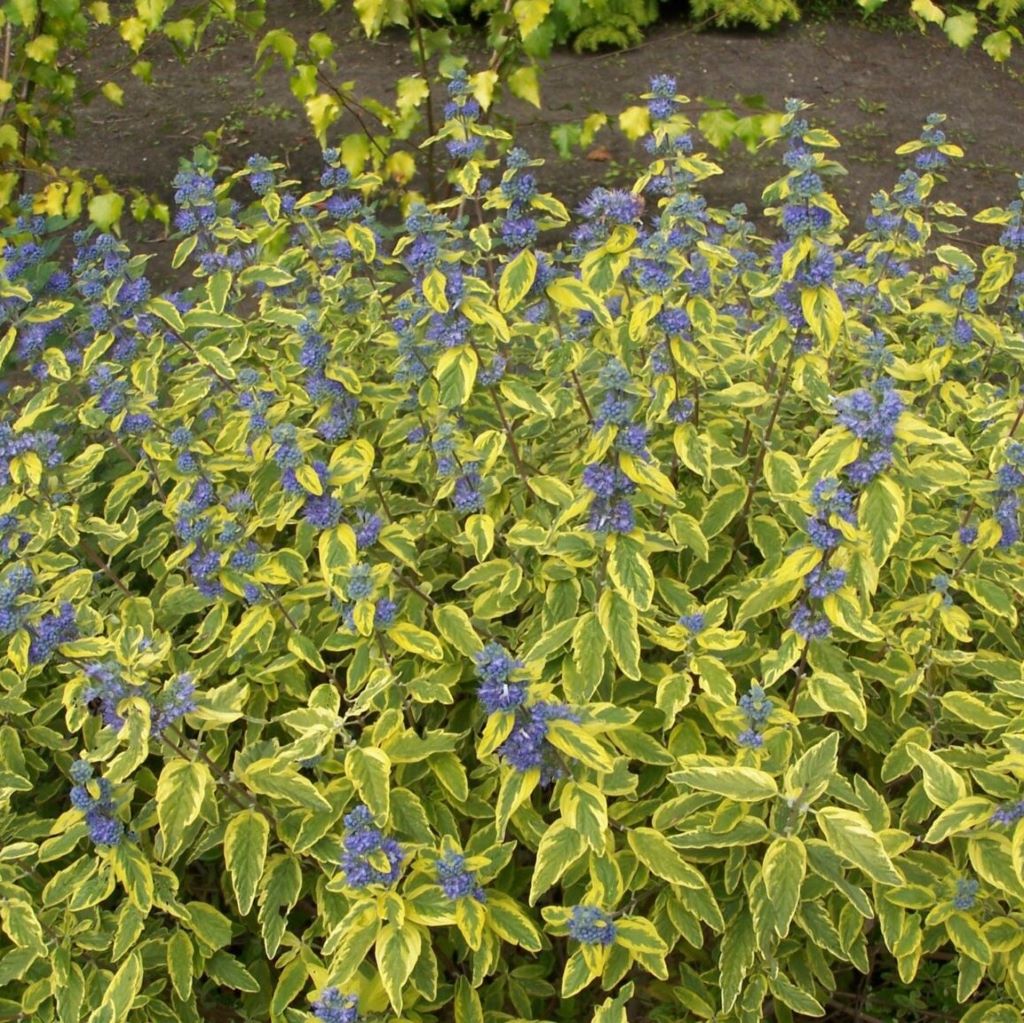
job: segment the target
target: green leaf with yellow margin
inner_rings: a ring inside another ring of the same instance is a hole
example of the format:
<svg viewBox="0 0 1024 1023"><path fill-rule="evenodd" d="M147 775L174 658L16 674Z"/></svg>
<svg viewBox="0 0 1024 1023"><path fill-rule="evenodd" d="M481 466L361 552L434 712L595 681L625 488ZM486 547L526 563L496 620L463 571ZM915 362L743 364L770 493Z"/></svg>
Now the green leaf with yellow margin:
<svg viewBox="0 0 1024 1023"><path fill-rule="evenodd" d="M633 606L641 612L649 609L653 600L655 583L653 573L644 552L643 543L628 535L617 535L609 538L608 543L610 550L608 562L608 573L617 590Z"/></svg>
<svg viewBox="0 0 1024 1023"><path fill-rule="evenodd" d="M378 820L386 820L390 812L390 780L391 762L385 751L373 746L354 746L348 750L345 759L345 773L354 784L363 802Z"/></svg>
<svg viewBox="0 0 1024 1023"><path fill-rule="evenodd" d="M515 308L528 293L536 278L538 264L535 255L528 249L524 249L504 267L499 283L498 298L498 306L502 313L506 313Z"/></svg>
<svg viewBox="0 0 1024 1023"><path fill-rule="evenodd" d="M629 845L640 861L653 874L673 884L677 884L689 889L701 890L707 886L703 876L698 870L686 863L662 833L652 828L631 828L627 833Z"/></svg>
<svg viewBox="0 0 1024 1023"><path fill-rule="evenodd" d="M832 807L827 807L814 812L823 835L833 851L842 859L861 870L876 883L887 885L900 885L905 881L892 862L880 839L864 816L856 811Z"/></svg>
<svg viewBox="0 0 1024 1023"><path fill-rule="evenodd" d="M539 897L553 885L586 851L586 845L582 837L572 828L562 820L556 820L546 830L540 841L535 859L529 897L529 905L534 905Z"/></svg>
<svg viewBox="0 0 1024 1023"><path fill-rule="evenodd" d="M800 903L800 892L806 872L806 850L802 841L797 836L777 837L770 845L762 863L762 874L771 909L772 921L776 934L783 939L788 932L792 920Z"/></svg>
<svg viewBox="0 0 1024 1023"><path fill-rule="evenodd" d="M435 373L440 386L440 400L447 408L453 409L464 405L471 395L479 364L479 359L474 349L467 345L444 350L440 356Z"/></svg>
<svg viewBox="0 0 1024 1023"><path fill-rule="evenodd" d="M413 970L420 955L422 940L420 929L408 921L402 928L392 924L385 925L378 934L375 946L375 958L382 983L392 1007L398 1013L403 1012L403 988Z"/></svg>
<svg viewBox="0 0 1024 1023"><path fill-rule="evenodd" d="M385 634L398 646L406 651L433 661L439 662L444 659L444 650L437 638L427 631L407 622L400 622L389 628Z"/></svg>
<svg viewBox="0 0 1024 1023"><path fill-rule="evenodd" d="M252 906L266 860L269 838L269 823L264 815L254 810L243 810L234 816L229 822L225 832L224 847L225 861L241 914L247 915Z"/></svg>
<svg viewBox="0 0 1024 1023"><path fill-rule="evenodd" d="M637 610L619 592L608 589L601 595L598 605L598 619L611 649L614 658L620 669L629 679L640 679L640 647Z"/></svg>

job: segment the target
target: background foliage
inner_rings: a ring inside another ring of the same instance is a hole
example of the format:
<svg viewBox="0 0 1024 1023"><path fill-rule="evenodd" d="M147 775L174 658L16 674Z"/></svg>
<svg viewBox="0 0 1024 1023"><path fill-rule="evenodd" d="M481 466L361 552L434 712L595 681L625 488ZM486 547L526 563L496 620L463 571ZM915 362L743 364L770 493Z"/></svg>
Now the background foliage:
<svg viewBox="0 0 1024 1023"><path fill-rule="evenodd" d="M283 27L267 27L265 0L202 0L189 4L167 0L137 0L133 5L77 0L5 0L0 8L0 208L10 220L14 199L30 181L46 214L76 218L84 212L100 228L110 228L128 208L135 218L169 221L167 204L154 196L119 194L105 179L90 180L74 168L54 164L57 142L74 131L76 111L94 98L120 106L125 102L123 87L113 80L87 87L75 65L75 57L96 47L122 47L134 77L151 83L154 53L168 43L183 62L195 55L212 32L248 32L256 43L256 72L279 59L289 70L292 91L320 142L344 113L358 128L337 141L346 166L355 174L367 166L402 188L415 179L429 197L437 198L440 179L429 157L421 168L403 142L421 142L437 130L443 81L483 42L491 54L473 84L485 110L493 98L511 95L539 107L541 102L539 64L558 46L571 44L577 51L628 47L641 42L643 31L668 9L653 0L354 0L362 31L371 39L385 29L404 29L420 66L417 73L398 79L392 103L365 97L334 60L341 41L328 29L301 38ZM1005 61L1019 40L1022 0L978 0L976 5L952 7L928 0L897 5L885 0L858 0L856 9L867 15L877 12L907 15L922 29L938 25L953 44L964 48L977 38L996 61ZM696 27L749 25L765 30L809 11L792 0L693 0L688 10ZM771 135L778 118L710 110L704 127L715 144L728 145L735 137L752 147ZM588 144L609 118L599 111L582 122L557 126L552 141L563 155ZM825 3L826 14L847 13L854 5ZM336 0L318 0L325 14L336 8ZM631 139L642 134L629 123L620 126ZM810 12L822 13L820 2Z"/></svg>
<svg viewBox="0 0 1024 1023"><path fill-rule="evenodd" d="M1020 543L1024 201L976 214L999 238L975 258L955 243L964 209L939 194L945 162L961 155L935 116L904 150L912 165L856 230L827 190L838 143L790 102L782 124L784 172L763 194L778 241L759 236L743 208L710 209L699 186L721 170L705 153L665 75L630 117L645 126L649 166L632 191L595 190L575 216L535 186L533 160L481 117L477 79L454 73L434 146L456 194L386 229L375 214L378 175L352 175L329 149L318 190L303 195L261 156L222 182L208 153L176 177L177 264L194 268L186 291L155 296L142 260L107 233L76 233L69 265L59 256L63 220L26 209L5 235L0 294L4 314L0 606L5 666L0 672L0 1016L36 1020L356 1020L763 1020L841 1013L1010 1023L1024 1008L1024 832Z"/></svg>

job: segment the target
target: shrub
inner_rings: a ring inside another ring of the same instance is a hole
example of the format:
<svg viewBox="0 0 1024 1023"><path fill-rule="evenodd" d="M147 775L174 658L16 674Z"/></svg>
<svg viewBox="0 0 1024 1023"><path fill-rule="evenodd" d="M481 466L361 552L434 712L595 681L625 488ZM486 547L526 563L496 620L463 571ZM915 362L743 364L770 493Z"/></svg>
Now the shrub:
<svg viewBox="0 0 1024 1023"><path fill-rule="evenodd" d="M596 189L575 219L536 186L534 161L516 147L499 163L488 151L504 134L479 122L465 76L450 82L451 115L438 140L460 159L458 196L386 229L373 215L374 176L351 176L328 150L319 190L301 196L276 164L258 157L224 182L199 164L177 176L178 266L194 266L194 286L156 296L141 259L110 235L80 232L67 270L45 219L25 211L3 250L4 366L0 722L0 1016L37 1020L436 1019L755 1020L948 1008L971 1023L1016 1020L1024 1003L1021 748L1021 515L1022 201L977 215L1000 233L976 260L955 243L959 206L932 198L946 160L960 155L934 118L904 151L914 162L856 233L826 188L837 141L788 104L784 174L764 192L776 239L760 237L741 208L711 209L699 185L720 169L699 151L669 77L652 81L648 170L631 191Z"/></svg>

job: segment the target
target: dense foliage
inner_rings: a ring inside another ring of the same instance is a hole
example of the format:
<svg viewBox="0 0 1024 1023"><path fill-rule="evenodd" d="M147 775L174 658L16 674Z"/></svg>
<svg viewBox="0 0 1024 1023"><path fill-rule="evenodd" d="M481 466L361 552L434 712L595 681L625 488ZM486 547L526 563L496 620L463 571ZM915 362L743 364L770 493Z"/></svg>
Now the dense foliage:
<svg viewBox="0 0 1024 1023"><path fill-rule="evenodd" d="M1015 1022L1024 1006L1024 846L1021 519L1024 202L978 214L999 239L974 258L955 242L962 208L935 196L946 160L960 156L935 117L904 151L913 164L855 231L826 188L837 142L791 102L783 123L785 173L765 190L767 238L741 208L711 209L699 189L719 168L701 152L671 78L654 79L647 100L649 168L630 191L596 189L574 217L536 186L534 160L480 120L468 78L453 76L437 145L457 159L456 196L387 229L374 214L375 176L352 176L328 149L319 190L303 195L262 157L222 182L206 160L176 177L177 264L194 268L190 288L156 296L140 259L109 234L78 232L66 266L53 221L26 208L0 256L4 390L0 442L0 1017L15 1020L456 1020L785 1020L832 1011L917 1020L916 1008L974 1023Z"/></svg>

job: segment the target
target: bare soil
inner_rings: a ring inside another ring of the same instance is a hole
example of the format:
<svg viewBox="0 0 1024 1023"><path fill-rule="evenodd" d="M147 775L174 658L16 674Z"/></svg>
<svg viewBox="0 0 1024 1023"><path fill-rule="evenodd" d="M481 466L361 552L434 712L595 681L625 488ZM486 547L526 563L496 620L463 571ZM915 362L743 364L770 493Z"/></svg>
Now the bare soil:
<svg viewBox="0 0 1024 1023"><path fill-rule="evenodd" d="M862 221L872 192L893 185L902 165L892 150L918 134L924 118L933 110L948 113L947 135L968 153L950 172L945 194L972 212L1010 200L1017 192L1016 173L1024 173L1024 55L997 66L976 45L961 53L936 33L866 27L855 19L798 24L770 32L696 32L687 23L664 23L631 51L583 55L559 51L545 68L542 79L543 111L516 100L501 103L497 114L514 122L516 138L534 155L548 158L540 183L572 205L596 184L623 179L641 152L617 132L605 128L595 143L597 159L561 160L549 140L550 127L562 121L578 121L595 110L615 114L643 92L650 74L672 73L692 100L694 117L716 100L729 102L740 112L739 96L760 95L769 108L781 109L787 96L814 103L810 120L833 131L844 144L838 156L850 172L833 187L855 225ZM223 166L235 170L254 151L285 162L293 176L311 181L319 165L319 151L279 62L257 81L253 78L255 45L249 38L228 36L212 42L187 65L159 46L144 55L154 63L154 84L147 87L129 74L122 47L102 39L78 69L95 84L114 79L125 89L124 107L114 107L101 98L82 111L77 136L63 145L62 162L105 175L116 187L140 189L169 198L172 175L205 133L219 129ZM366 41L347 3L329 13L279 1L271 5L273 22L301 37L327 30L339 43L337 80L355 80L361 94L391 101L397 77L416 73L417 64L404 32L385 33L379 40ZM780 173L778 154L770 146L751 156L736 142L728 154L711 153L728 171L706 183L706 196L715 206L743 202L756 214L763 187ZM128 228L139 244L161 256L172 244L161 238L159 224ZM982 244L991 236L975 224L966 231L967 243ZM358 129L347 113L332 129L338 137ZM470 70L485 66L482 50Z"/></svg>

